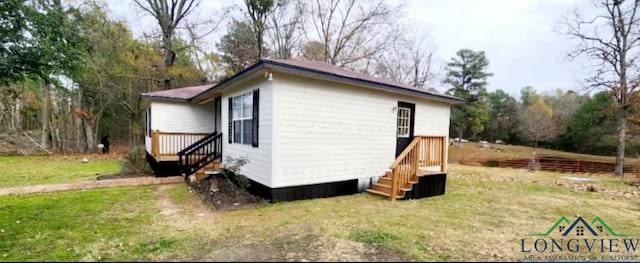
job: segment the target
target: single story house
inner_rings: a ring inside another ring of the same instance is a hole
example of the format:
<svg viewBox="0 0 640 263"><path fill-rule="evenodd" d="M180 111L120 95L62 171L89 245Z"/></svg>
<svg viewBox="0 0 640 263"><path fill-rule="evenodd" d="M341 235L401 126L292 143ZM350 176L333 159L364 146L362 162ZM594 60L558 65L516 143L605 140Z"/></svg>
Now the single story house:
<svg viewBox="0 0 640 263"><path fill-rule="evenodd" d="M251 180L250 192L263 196L272 202L349 194L365 190L371 193L387 196L393 200L424 197L443 194L446 180L447 147L451 105L464 103L463 99L371 76L321 62L293 60L264 59L220 83L144 93L140 95L141 107L146 108L145 144L148 160L156 176L181 175L187 177L195 175L199 181L207 176L201 176L223 165L227 157L246 158L249 162L241 168L241 173Z"/></svg>

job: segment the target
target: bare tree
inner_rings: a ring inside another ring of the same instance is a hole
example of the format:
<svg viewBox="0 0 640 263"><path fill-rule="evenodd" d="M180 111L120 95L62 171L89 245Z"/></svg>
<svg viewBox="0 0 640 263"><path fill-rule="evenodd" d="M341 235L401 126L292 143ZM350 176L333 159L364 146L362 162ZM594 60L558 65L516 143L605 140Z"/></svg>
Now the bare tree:
<svg viewBox="0 0 640 263"><path fill-rule="evenodd" d="M640 79L637 73L639 69L637 61L640 43L640 21L636 15L640 1L610 0L602 0L594 5L599 13L591 18L584 18L576 11L571 15L566 17L563 24L566 29L565 34L580 42L574 51L570 54L570 58L583 57L595 62L591 76L586 80L591 88L603 87L609 89L615 96L618 108L617 113L617 119L619 120L615 174L622 175L623 171L628 112L631 106L630 95L640 86Z"/></svg>
<svg viewBox="0 0 640 263"><path fill-rule="evenodd" d="M207 46L215 46L213 45L207 45L205 41L206 37L219 30L222 24L228 17L230 8L227 7L223 9L221 14L214 16L217 18L198 22L193 22L185 20L184 25L185 23L184 29L186 30L188 38L186 47L193 58L195 59L196 65L201 72L206 72L208 81L212 81L216 78L216 74L220 71L216 62L212 59L217 57L213 50L207 50Z"/></svg>
<svg viewBox="0 0 640 263"><path fill-rule="evenodd" d="M392 30L391 26L399 16L403 5L391 6L386 4L384 0L312 0L309 10L314 30L318 41L324 45L324 59L330 64L354 68L354 64L372 59L378 54L387 48L393 38L388 35ZM305 32L309 41L314 39L309 38L309 32Z"/></svg>
<svg viewBox="0 0 640 263"><path fill-rule="evenodd" d="M525 112L523 118L523 123L522 132L525 138L534 141L534 149L538 147L538 142L551 140L555 138L557 133L554 125L552 119L553 114L549 106L540 100L536 103L528 107Z"/></svg>
<svg viewBox="0 0 640 263"><path fill-rule="evenodd" d="M267 19L273 11L274 7L274 0L244 0L245 5L248 16L252 26L252 30L256 41L255 49L256 48L258 57L255 59L260 59L266 55L266 50L262 48L264 45L264 34L266 30L267 24Z"/></svg>
<svg viewBox="0 0 640 263"><path fill-rule="evenodd" d="M379 55L377 59L377 64L375 70L375 74L381 77L403 83L412 86L420 88L425 88L435 80L437 75L437 71L434 60L434 46L431 44L428 36L416 30L404 32L400 38L392 42L390 47Z"/></svg>
<svg viewBox="0 0 640 263"><path fill-rule="evenodd" d="M304 17L305 3L300 1L286 0L280 0L276 4L272 13L267 22L268 27L267 32L271 43L272 51L271 56L280 59L288 59L292 57L294 48L298 46L302 35L301 31Z"/></svg>
<svg viewBox="0 0 640 263"><path fill-rule="evenodd" d="M198 0L134 0L135 4L140 8L153 16L158 21L162 34L162 40L164 52L164 63L166 68L170 68L174 63L177 52L173 48L172 43L175 31L181 21L199 5L200 1ZM170 89L170 78L166 76L165 83L165 89Z"/></svg>

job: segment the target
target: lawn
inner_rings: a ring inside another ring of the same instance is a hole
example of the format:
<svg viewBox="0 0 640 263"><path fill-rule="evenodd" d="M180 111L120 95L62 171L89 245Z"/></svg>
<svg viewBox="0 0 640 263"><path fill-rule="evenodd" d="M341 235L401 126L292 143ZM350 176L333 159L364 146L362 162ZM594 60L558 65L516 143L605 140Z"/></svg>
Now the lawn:
<svg viewBox="0 0 640 263"><path fill-rule="evenodd" d="M549 156L569 158L585 160L614 162L616 157L610 156L605 156L584 154L560 151L556 150L540 148L535 149L532 147L517 145L512 145L490 144L493 147L489 149L481 148L477 142L462 143L462 147L457 147L454 145L449 145L449 163L458 163L459 160L464 159L496 159L519 158L527 158L531 157L534 150L538 156ZM627 156L624 162L639 162L637 158Z"/></svg>
<svg viewBox="0 0 640 263"><path fill-rule="evenodd" d="M74 156L67 158L44 156L0 156L0 187L8 187L45 184L67 183L85 180L95 180L98 175L104 175L118 173L121 167L121 161L112 158L108 159L90 158L88 163L82 163L80 156Z"/></svg>
<svg viewBox="0 0 640 263"><path fill-rule="evenodd" d="M91 261L96 260L119 261L258 261L262 260L313 261L383 261L387 260L434 261L522 261L527 254L521 252L521 239L532 239L527 235L544 232L563 215L572 220L581 215L588 221L599 215L617 233L631 234L634 239L640 237L640 196L638 188L619 183L619 179L606 176L589 176L601 181L594 183L577 183L562 178L565 174L542 172L531 173L520 170L461 166L452 163L447 183L447 193L442 196L393 203L383 198L365 193L339 197L270 204L258 208L227 212L214 212L184 185L103 189L19 196L0 197L0 261ZM596 192L583 191L590 184Z"/></svg>

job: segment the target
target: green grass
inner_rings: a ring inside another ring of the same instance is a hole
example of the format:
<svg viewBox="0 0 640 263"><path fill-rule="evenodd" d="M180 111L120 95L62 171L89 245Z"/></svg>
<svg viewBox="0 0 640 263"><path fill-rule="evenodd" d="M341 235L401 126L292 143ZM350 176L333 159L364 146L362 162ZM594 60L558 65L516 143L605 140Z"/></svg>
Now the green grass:
<svg viewBox="0 0 640 263"><path fill-rule="evenodd" d="M156 202L150 187L127 187L121 188L102 189L18 196L8 196L0 197L0 261L116 261L149 260L166 251L180 248L181 238L170 236L163 230L163 226L154 224L157 211Z"/></svg>
<svg viewBox="0 0 640 263"><path fill-rule="evenodd" d="M397 252L411 259L420 261L479 260L495 260L521 261L524 255L519 250L520 238L526 238L528 234L544 232L562 215L575 219L579 214L589 220L599 215L619 233L628 233L640 237L640 206L637 199L606 195L601 193L575 191L567 187L542 185L534 180L565 181L559 178L565 174L546 173L525 175L522 170L454 166L447 182L447 193L442 196L392 203L382 198L366 194L274 204L264 208L227 213L219 217L216 225L229 231L228 239L239 238L235 233L247 233L256 232L256 242L267 242L283 231L300 234L311 233L368 243ZM504 177L530 177L531 182L501 181ZM628 188L619 184L622 190Z"/></svg>
<svg viewBox="0 0 640 263"><path fill-rule="evenodd" d="M164 186L116 188L29 195L0 197L0 261L268 261L336 261L340 260L357 261L403 260L426 261L522 261L525 255L520 252L520 240L536 233L543 233L563 215L573 221L578 215L590 220L599 215L615 232L640 237L640 208L638 188L621 184L617 178L605 176L589 176L599 179L600 183L588 183L603 191L591 192L580 190L580 183L563 179L567 174L544 172L533 173L522 170L463 166L452 164L450 168L445 195L416 200L391 202L387 199L365 193L338 197L269 204L253 209L212 213L209 206L183 184Z"/></svg>
<svg viewBox="0 0 640 263"><path fill-rule="evenodd" d="M68 160L43 156L23 157L25 156L0 156L0 187L11 187L31 185L66 183L95 179L99 175L104 175L116 173L120 171L121 165L120 161L111 159L99 160L91 160L87 163L81 163L80 158L75 158Z"/></svg>

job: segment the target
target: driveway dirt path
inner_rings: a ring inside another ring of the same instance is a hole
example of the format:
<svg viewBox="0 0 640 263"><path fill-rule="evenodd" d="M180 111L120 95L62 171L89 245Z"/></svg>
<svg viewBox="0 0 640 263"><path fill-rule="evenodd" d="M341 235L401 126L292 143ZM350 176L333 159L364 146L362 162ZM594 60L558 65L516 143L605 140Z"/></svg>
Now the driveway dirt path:
<svg viewBox="0 0 640 263"><path fill-rule="evenodd" d="M41 185L37 185L20 187L0 188L0 196L50 192L54 192L72 190L78 190L100 188L127 186L155 185L172 184L183 183L184 179L181 177L178 176L174 177L166 177L162 178L148 177L143 177L120 179L85 181L63 184Z"/></svg>

